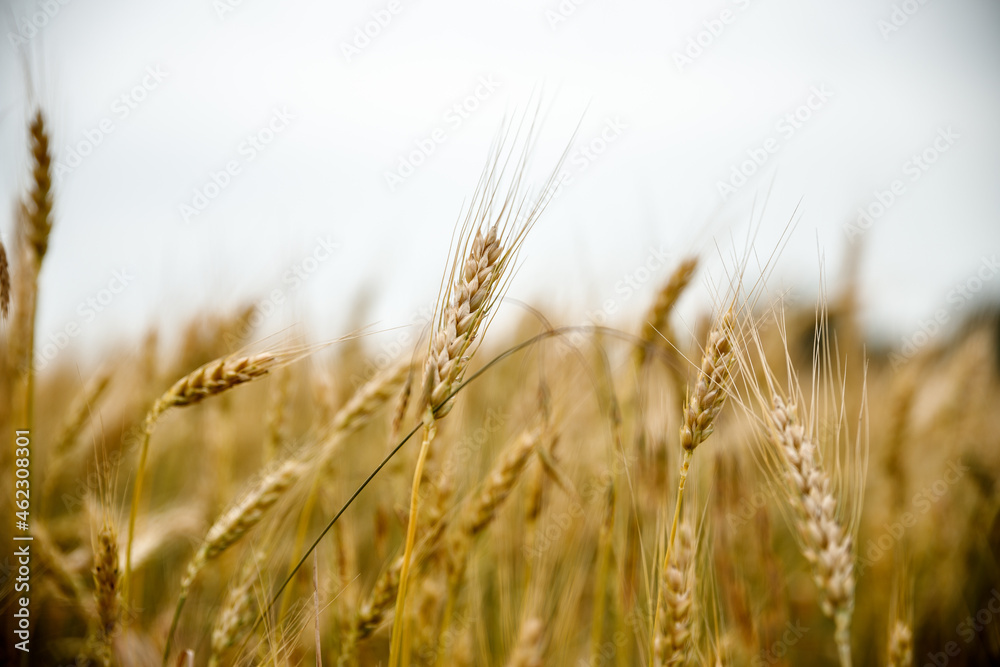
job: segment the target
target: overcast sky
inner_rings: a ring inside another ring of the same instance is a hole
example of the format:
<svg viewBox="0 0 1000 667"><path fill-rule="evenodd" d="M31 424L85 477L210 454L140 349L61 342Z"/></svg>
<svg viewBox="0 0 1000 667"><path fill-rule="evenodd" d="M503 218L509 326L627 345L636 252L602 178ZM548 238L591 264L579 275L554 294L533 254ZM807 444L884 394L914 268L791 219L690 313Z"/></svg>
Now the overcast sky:
<svg viewBox="0 0 1000 667"><path fill-rule="evenodd" d="M510 296L545 306L578 323L610 301L631 328L681 255L729 253L768 192L757 249L768 254L798 205L798 224L772 278L774 291L793 285L813 295L821 254L832 282L840 275L850 236L863 244L864 317L871 332L901 340L941 308L956 317L1000 289L991 258L1000 252L1000 4L974 0L805 2L788 0L685 2L387 0L331 3L261 0L145 2L118 0L6 1L0 21L0 175L8 205L0 206L0 232L11 242L13 202L27 184L25 114L40 100L50 117L57 169L55 228L43 273L39 336L43 340L75 323L74 348L133 337L155 324L170 332L195 311L231 309L254 298L269 298L277 310L265 330L303 321L317 338L339 337L348 327L346 315L363 294L370 304L365 319L384 327L408 324L434 298L461 203L471 195L499 125L541 95L544 120L533 159L533 181L541 184L580 124L563 168L566 184L527 240ZM683 313L690 322L708 294L688 298ZM977 300L955 297L959 287Z"/></svg>

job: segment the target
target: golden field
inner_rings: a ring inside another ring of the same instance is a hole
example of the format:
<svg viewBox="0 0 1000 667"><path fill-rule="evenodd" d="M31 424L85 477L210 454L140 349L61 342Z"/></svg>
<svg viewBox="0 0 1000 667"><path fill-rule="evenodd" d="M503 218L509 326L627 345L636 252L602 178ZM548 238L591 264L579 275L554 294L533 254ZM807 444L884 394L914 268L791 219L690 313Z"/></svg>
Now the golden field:
<svg viewBox="0 0 1000 667"><path fill-rule="evenodd" d="M758 247L735 253L695 332L677 327L673 308L700 274L700 257L680 260L653 296L644 319L575 327L578 312L514 306L503 299L550 194L552 182L533 198L519 179L528 152L517 147L518 134L501 136L457 230L434 316L390 346L376 344L360 314L339 340L315 343L293 334L261 338L253 325L254 306L228 303L184 325L183 345L167 346L151 330L134 354L93 358L73 350L36 373L35 305L49 237L56 237L47 128L41 111L30 126L29 187L18 204L17 230L4 236L1 407L4 535L31 535L30 580L22 583L12 542L2 570L5 664L18 664L19 599L30 594L30 664L47 665L939 665L997 664L1000 659L1000 528L996 483L1000 461L1000 325L996 310L968 317L960 330L924 336L912 349L868 348L857 321L860 284L849 283L807 305L789 305L767 289L766 278L782 258ZM519 308L518 324L497 336L488 328L497 310ZM29 531L15 529L17 511L27 512ZM29 445L18 448L15 431L29 431Z"/></svg>

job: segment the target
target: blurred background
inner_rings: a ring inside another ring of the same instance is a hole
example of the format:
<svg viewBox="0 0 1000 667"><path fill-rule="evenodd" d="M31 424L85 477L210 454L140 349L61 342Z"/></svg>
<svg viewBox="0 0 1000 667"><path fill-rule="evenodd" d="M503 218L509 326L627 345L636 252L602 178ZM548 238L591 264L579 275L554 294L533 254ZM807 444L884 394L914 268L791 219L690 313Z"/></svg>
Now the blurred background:
<svg viewBox="0 0 1000 667"><path fill-rule="evenodd" d="M532 114L541 99L531 179L540 186L567 150L559 175L562 186L526 243L509 296L565 314L565 321L619 321L631 328L682 255L704 254L709 270L684 304L704 303L710 275L724 276L721 260L745 247L748 230L757 229L756 252L766 258L791 221L796 225L768 286L815 298L822 266L832 292L856 257L864 327L871 341L898 345L912 340L936 318L947 331L966 313L1000 296L1000 187L1000 41L1000 4L985 2L727 0L715 2L604 2L593 0L487 3L405 0L341 3L205 0L156 3L115 0L8 1L0 15L0 179L8 205L0 208L0 234L12 236L14 203L28 183L26 116L39 102L50 116L56 165L55 227L41 280L38 348L76 332L67 345L81 351L135 342L152 326L169 338L196 312L233 309L255 301L262 334L302 324L314 338L338 338L352 325L352 312L378 329L411 324L434 300L462 202L470 197L503 120ZM696 313L683 304L679 313L693 324Z"/></svg>

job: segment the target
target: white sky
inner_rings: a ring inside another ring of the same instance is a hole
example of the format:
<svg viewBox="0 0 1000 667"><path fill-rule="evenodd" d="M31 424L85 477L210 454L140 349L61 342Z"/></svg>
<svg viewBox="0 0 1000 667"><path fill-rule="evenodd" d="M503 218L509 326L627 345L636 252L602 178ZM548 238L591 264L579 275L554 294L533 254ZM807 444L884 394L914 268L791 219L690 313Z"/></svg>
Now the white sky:
<svg viewBox="0 0 1000 667"><path fill-rule="evenodd" d="M172 331L199 309L227 310L277 287L285 299L269 330L304 321L316 338L345 334L348 314L362 293L371 296L365 320L386 327L408 323L434 297L460 205L471 193L503 116L519 112L540 89L547 112L533 163L540 183L583 117L566 169L572 179L528 238L510 295L564 313L563 321L579 321L610 298L632 319L639 316L673 266L654 271L636 294L626 296L614 286L662 248L675 259L695 249L714 257L744 235L754 204L773 185L757 247L767 254L801 199L799 223L770 285L776 291L794 283L813 295L820 251L832 279L839 275L847 242L844 226L898 178L906 189L864 235L865 318L872 332L900 339L938 309L972 310L947 296L1000 248L1000 39L1000 5L966 0L897 3L920 9L884 38L877 21L891 19L893 2L758 0L734 2L466 2L434 0L323 3L244 0L221 18L212 0L8 2L0 16L0 182L11 205L27 182L25 116L32 103L24 65L51 119L56 160L68 160L71 148L99 136L101 141L57 186L56 223L42 279L40 338L79 324L73 348L137 336L153 323ZM178 209L233 159L241 169L203 212L185 223ZM738 192L722 200L716 185L770 138L777 149ZM440 127L446 139L393 191L384 176ZM282 281L287 271L318 249L317 237L338 246L299 287ZM726 9L728 22L693 61L679 69L675 56ZM246 137L265 128L277 110L286 109L294 118L249 162ZM793 134L775 123L807 102L814 88L832 93ZM957 137L925 172L906 164L948 127ZM379 11L392 18L349 62L342 49ZM100 313L90 314L86 306L123 268L132 280ZM615 137L592 163L577 152L603 133ZM478 89L484 99L464 120L449 110ZM17 49L12 37L31 15L42 27ZM13 205L0 206L0 232L10 242ZM1000 296L999 275L984 281L980 295ZM132 110L115 101L144 83ZM687 299L688 322L708 295ZM559 7L576 9L564 21L550 25Z"/></svg>

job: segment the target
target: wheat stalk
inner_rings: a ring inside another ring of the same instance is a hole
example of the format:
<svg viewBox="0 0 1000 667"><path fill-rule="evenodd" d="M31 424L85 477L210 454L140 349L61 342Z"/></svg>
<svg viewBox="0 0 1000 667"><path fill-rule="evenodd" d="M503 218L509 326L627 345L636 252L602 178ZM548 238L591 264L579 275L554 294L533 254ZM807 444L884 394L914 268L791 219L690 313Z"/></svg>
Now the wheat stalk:
<svg viewBox="0 0 1000 667"><path fill-rule="evenodd" d="M689 390L679 436L682 455L679 471L677 496L674 515L664 557L663 571L670 569L671 555L680 519L685 487L694 451L713 433L716 419L725 404L735 357L731 338L734 324L731 309L717 323L711 332L703 356L700 370L693 390ZM654 637L659 637L657 625L661 617L661 597L658 595L653 630Z"/></svg>
<svg viewBox="0 0 1000 667"><path fill-rule="evenodd" d="M390 651L389 667L399 667L400 661L409 568L419 515L419 488L430 447L436 434L436 420L445 416L452 407L451 397L479 343L481 331L489 321L494 306L507 283L507 271L525 237L551 198L558 166L534 204L525 208L526 196L520 193L521 176L525 170L531 139L530 133L505 197L497 197L504 180L504 171L511 154L502 162L504 146L501 141L482 175L460 231L451 269L443 283L446 287L438 302L438 311L425 365L422 400L424 430L412 483L410 509Z"/></svg>

